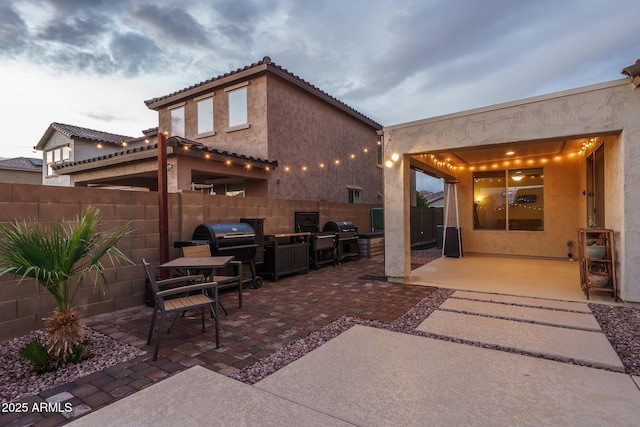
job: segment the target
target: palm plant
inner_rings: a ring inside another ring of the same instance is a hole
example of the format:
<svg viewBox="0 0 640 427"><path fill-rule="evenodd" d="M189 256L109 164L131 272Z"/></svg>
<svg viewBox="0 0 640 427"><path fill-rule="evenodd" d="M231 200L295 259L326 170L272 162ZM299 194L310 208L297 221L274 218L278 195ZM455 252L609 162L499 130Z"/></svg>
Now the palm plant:
<svg viewBox="0 0 640 427"><path fill-rule="evenodd" d="M54 296L57 307L52 316L46 319L46 350L55 367L59 367L77 359L78 349L83 340L80 312L72 307L73 300L82 282L89 274L93 274L94 288L100 284L107 284L103 274L104 266L102 259L107 255L112 265L117 261L132 263L115 245L123 236L131 231L130 223L105 233L97 230L100 218L100 211L91 205L71 225L57 221L50 229L37 222L16 221L8 225L0 225L0 276L11 273L22 276L21 281L26 278L33 278Z"/></svg>

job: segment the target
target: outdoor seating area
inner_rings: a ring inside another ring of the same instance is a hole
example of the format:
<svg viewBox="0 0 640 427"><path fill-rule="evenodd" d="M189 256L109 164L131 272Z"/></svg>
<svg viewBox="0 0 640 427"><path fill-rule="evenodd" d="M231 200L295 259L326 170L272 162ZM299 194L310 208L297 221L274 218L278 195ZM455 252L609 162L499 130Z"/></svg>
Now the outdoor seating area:
<svg viewBox="0 0 640 427"><path fill-rule="evenodd" d="M301 357L308 361L300 365L315 372L316 363L332 363L329 359L319 362L305 357L312 349L324 350L318 354L331 354L336 345L356 352L371 339L395 343L403 347L413 339L405 333L411 331L432 338L445 334L461 334L462 343L480 339L464 336L466 329L438 332L440 317L468 317L473 314L451 313L443 301L451 301L449 308L465 302L464 312L484 309L490 298L503 317L507 307L498 295L455 291L459 296L452 300L454 291L421 284L398 284L384 281L382 258L365 258L312 270L308 273L286 276L277 281L267 280L261 288L245 287L243 307L238 307L239 296L235 289L220 290L219 299L229 310L218 318L219 329L210 327L202 330L202 321L211 322L210 316L203 316L191 310L162 334L162 347L150 345L148 326L155 309L141 306L86 318L84 323L94 330L145 350L146 354L40 392L19 401L48 402L62 399L74 406L71 413L31 414L28 419L17 414L2 417L2 425L32 424L61 425L75 419L82 425L110 420L113 410L126 412L131 417L153 416L140 413L148 396L193 386L192 376L208 379L206 383L241 394L251 402L264 400L259 389L271 390L278 396L282 391L276 377L291 382L289 363ZM547 325L531 327L562 331L578 326L576 342L590 350L591 335L603 336L598 326L590 321L586 302L553 304L548 300L535 299L535 305L546 305L549 309L535 308L519 309L520 298L507 316L526 316L534 322L542 315ZM594 340L600 347L604 367L603 378L618 375L611 384L623 381L625 390L632 386L624 380L623 368L605 338ZM434 366L450 358L454 349L442 337L431 343L416 340L414 344L449 354L445 359L423 353L423 358ZM473 261L474 256L458 259L441 258L440 249L422 251L422 256L412 264L415 268L430 261ZM493 360L495 351L484 349L470 350L468 357L484 357ZM546 364L564 356L560 349L549 361L538 361L537 357L517 356L534 364ZM549 324L549 315L541 312L549 310L561 310L556 317L563 327L555 328ZM256 416L261 406L241 405L246 416ZM413 369L408 365L385 365L383 372L407 369ZM219 398L216 388L203 387L203 394ZM576 375L589 377L592 368L582 368ZM166 415L170 420L181 414L175 407ZM530 349L523 348L524 354L536 355L535 341ZM346 332L356 324L365 333ZM448 323L447 327L468 324L466 318L461 322ZM169 314L180 316L185 308L177 308ZM298 411L287 402L282 411ZM345 370L360 369L343 361ZM425 370L425 376L442 374ZM573 374L568 371L560 373L570 379ZM231 415L225 412L218 415L223 419ZM209 283L194 285L199 288L212 285ZM359 363L374 363L367 357ZM343 343L326 347L329 342ZM493 262L485 258L484 265ZM427 264L415 270L427 269ZM199 266L189 265L190 271ZM202 263L198 269L207 270ZM284 400L273 403L281 406ZM257 382L257 387L246 386ZM442 309L430 314L441 305Z"/></svg>

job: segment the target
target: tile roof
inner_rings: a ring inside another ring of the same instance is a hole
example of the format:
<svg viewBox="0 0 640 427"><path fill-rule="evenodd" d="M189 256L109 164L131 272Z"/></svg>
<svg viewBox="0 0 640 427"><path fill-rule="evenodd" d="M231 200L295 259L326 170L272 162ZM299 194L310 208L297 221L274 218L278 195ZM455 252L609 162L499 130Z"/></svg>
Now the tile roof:
<svg viewBox="0 0 640 427"><path fill-rule="evenodd" d="M629 77L636 88L640 86L640 59L638 59L635 64L632 65L624 68L621 73L626 75Z"/></svg>
<svg viewBox="0 0 640 427"><path fill-rule="evenodd" d="M135 137L110 133L62 123L52 122L35 148L38 149L42 149L47 140L54 131L58 131L69 138L77 138L113 144L119 144L123 141L130 141L136 139Z"/></svg>
<svg viewBox="0 0 640 427"><path fill-rule="evenodd" d="M43 160L40 158L34 158L19 157L15 158L4 159L0 160L0 169L17 169L24 170L41 171L42 169Z"/></svg>
<svg viewBox="0 0 640 427"><path fill-rule="evenodd" d="M124 159L128 155L134 154L148 150L157 148L157 144L146 144L140 146L131 148L117 152L113 152L91 158L75 161L66 162L53 164L51 165L54 170L63 170L70 167L75 166L86 164L94 163L100 161L119 157Z"/></svg>
<svg viewBox="0 0 640 427"><path fill-rule="evenodd" d="M278 162L266 160L255 157L243 155L227 151L207 147L200 143L183 138L177 137L170 137L167 141L168 145L176 147L186 147L211 154L216 160L223 161L236 159L235 163L244 164L248 163L258 167L263 166L268 166L274 168L278 167ZM120 157L124 162L128 156L149 150L157 149L158 143L147 144L132 148L87 159L57 164L52 165L53 169L64 172L65 168L94 163L104 160L113 159Z"/></svg>
<svg viewBox="0 0 640 427"><path fill-rule="evenodd" d="M444 191L437 191L439 192L432 193L425 196L425 198L429 204L435 201L440 200L444 198Z"/></svg>
<svg viewBox="0 0 640 427"><path fill-rule="evenodd" d="M156 109L163 105L161 102L201 87L213 84L237 75L243 72L252 70L256 73L266 70L288 78L300 86L319 97L324 99L364 121L369 123L374 128L382 129L382 125L376 122L334 97L325 92L308 82L279 65L275 64L270 57L265 56L262 60L247 66L238 69L212 78L172 93L164 96L154 98L144 101L147 106L152 109Z"/></svg>
<svg viewBox="0 0 640 427"><path fill-rule="evenodd" d="M274 168L278 167L278 162L251 156L244 155L214 148L208 147L201 143L180 137L174 136L167 139L167 144L178 147L183 146L213 155L218 160L224 160L232 158L244 163L256 164L260 164Z"/></svg>

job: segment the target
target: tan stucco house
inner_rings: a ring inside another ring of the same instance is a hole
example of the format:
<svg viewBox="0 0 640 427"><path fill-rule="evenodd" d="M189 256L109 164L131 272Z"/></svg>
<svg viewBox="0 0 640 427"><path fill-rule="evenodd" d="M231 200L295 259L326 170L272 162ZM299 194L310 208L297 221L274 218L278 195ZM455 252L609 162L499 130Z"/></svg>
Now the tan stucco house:
<svg viewBox="0 0 640 427"><path fill-rule="evenodd" d="M458 183L444 186L457 188L462 242L465 253L475 254L566 259L576 240L576 230L592 220L599 226L615 230L619 294L622 300L640 302L640 118L640 90L636 90L637 77L627 72L629 78L487 107L392 126L384 127L385 189L385 272L394 281L404 281L410 274L409 236L410 174L413 168Z"/></svg>
<svg viewBox="0 0 640 427"><path fill-rule="evenodd" d="M56 185L87 186L124 186L157 190L157 132L168 135L168 192L195 190L209 193L253 197L375 204L382 203L382 182L381 147L378 134L382 126L265 57L261 61L169 94L145 101L147 107L158 112L158 128L150 130L143 137L135 138L95 131L85 138L75 137L66 131L68 127L53 123L35 148L45 151L44 183ZM85 155L85 148L92 153Z"/></svg>
<svg viewBox="0 0 640 427"><path fill-rule="evenodd" d="M40 184L41 180L42 160L36 158L16 157L18 158L0 159L0 183Z"/></svg>

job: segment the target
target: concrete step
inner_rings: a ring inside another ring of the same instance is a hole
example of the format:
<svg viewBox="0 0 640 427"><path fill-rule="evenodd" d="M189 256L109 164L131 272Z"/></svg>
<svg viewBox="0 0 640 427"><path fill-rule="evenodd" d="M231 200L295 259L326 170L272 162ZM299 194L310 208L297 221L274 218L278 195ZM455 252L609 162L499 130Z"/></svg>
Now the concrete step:
<svg viewBox="0 0 640 427"><path fill-rule="evenodd" d="M417 329L418 331L486 344L502 346L565 361L575 360L589 365L601 367L624 373L623 365L604 334L597 332L572 329L485 317L475 315L435 310Z"/></svg>
<svg viewBox="0 0 640 427"><path fill-rule="evenodd" d="M449 298L438 308L449 310L489 316L501 318L525 321L546 325L557 326L600 332L601 330L600 326L592 314L562 311L560 310L507 304L473 300Z"/></svg>

